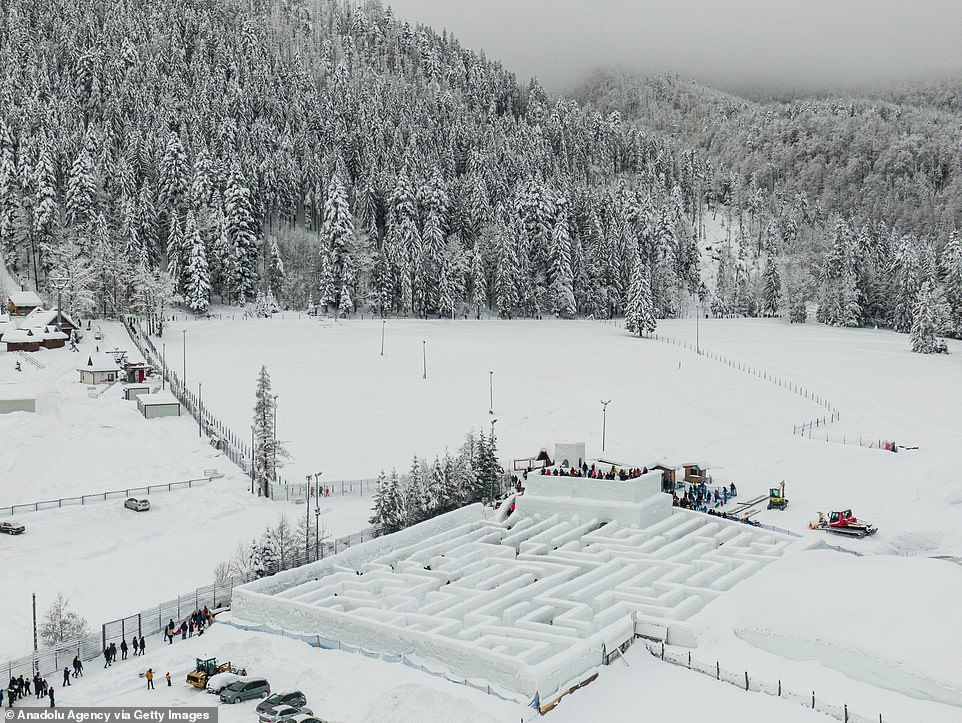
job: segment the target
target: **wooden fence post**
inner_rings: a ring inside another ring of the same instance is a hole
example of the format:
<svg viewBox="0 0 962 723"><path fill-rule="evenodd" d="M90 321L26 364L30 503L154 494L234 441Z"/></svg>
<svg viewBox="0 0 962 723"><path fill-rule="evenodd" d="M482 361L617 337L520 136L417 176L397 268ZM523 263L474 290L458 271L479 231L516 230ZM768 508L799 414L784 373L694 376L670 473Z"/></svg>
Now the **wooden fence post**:
<svg viewBox="0 0 962 723"><path fill-rule="evenodd" d="M748 691L749 689L749 676L747 670L745 673L745 690Z"/></svg>

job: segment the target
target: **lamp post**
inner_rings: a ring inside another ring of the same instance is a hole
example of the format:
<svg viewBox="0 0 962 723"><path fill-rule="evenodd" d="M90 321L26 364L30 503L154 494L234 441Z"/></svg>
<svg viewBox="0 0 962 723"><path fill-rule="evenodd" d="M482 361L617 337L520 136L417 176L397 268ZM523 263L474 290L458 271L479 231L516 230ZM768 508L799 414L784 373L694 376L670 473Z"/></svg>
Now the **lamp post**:
<svg viewBox="0 0 962 723"><path fill-rule="evenodd" d="M310 521L309 523L310 509L311 483L312 475L307 473L306 478L306 498L305 502L306 512L305 522L306 520L305 533L305 562L310 561L311 558L310 553L309 538L310 540Z"/></svg>
<svg viewBox="0 0 962 723"><path fill-rule="evenodd" d="M187 384L186 373L186 329L182 329L183 337L183 377L182 382L184 388L186 392L186 382Z"/></svg>
<svg viewBox="0 0 962 723"><path fill-rule="evenodd" d="M252 495L255 494L255 460L256 462L255 453L255 429L253 424L251 427L251 491Z"/></svg>
<svg viewBox="0 0 962 723"><path fill-rule="evenodd" d="M493 406L493 371L489 371L489 389L490 399L489 414L494 415Z"/></svg>
<svg viewBox="0 0 962 723"><path fill-rule="evenodd" d="M201 437L203 436L203 425L202 388L202 383L198 382L198 436Z"/></svg>
<svg viewBox="0 0 962 723"><path fill-rule="evenodd" d="M422 343L423 368L423 379L427 379L426 372L426 340L423 340Z"/></svg>
<svg viewBox="0 0 962 723"><path fill-rule="evenodd" d="M314 558L317 559L319 552L319 518L320 514L319 501L319 482L318 478L322 475L321 471L314 474L315 484L315 547Z"/></svg>
<svg viewBox="0 0 962 723"><path fill-rule="evenodd" d="M495 443L495 425L498 420L497 418L492 418L491 423L490 444L493 451ZM494 486L495 482L494 479L491 479L489 489L489 500L491 500L493 505L494 495Z"/></svg>
<svg viewBox="0 0 962 723"><path fill-rule="evenodd" d="M381 347L380 354L383 358L384 354L385 329L386 324L386 320L382 319Z"/></svg>
<svg viewBox="0 0 962 723"><path fill-rule="evenodd" d="M57 291L57 331L62 333L62 291L66 286L68 279L62 276L50 277L51 283Z"/></svg>
<svg viewBox="0 0 962 723"><path fill-rule="evenodd" d="M602 451L606 450L605 449L606 437L606 411L607 407L611 400L606 400L608 401L601 400L601 404L603 405L603 428Z"/></svg>
<svg viewBox="0 0 962 723"><path fill-rule="evenodd" d="M272 458L272 478L275 483L276 481L276 470L277 448L277 400L279 395L275 394L273 397L273 435Z"/></svg>
<svg viewBox="0 0 962 723"><path fill-rule="evenodd" d="M166 343L162 341L162 390L166 389L166 375L167 371L166 364Z"/></svg>
<svg viewBox="0 0 962 723"><path fill-rule="evenodd" d="M696 311L695 315L696 319L696 354L700 355L700 341L699 328L700 308L696 301L695 307Z"/></svg>

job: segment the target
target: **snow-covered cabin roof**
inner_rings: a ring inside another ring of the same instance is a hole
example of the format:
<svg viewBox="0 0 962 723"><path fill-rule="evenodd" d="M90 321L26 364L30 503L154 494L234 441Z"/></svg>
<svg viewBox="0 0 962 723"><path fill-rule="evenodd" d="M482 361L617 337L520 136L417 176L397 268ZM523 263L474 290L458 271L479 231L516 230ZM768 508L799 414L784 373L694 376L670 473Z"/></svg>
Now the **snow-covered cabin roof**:
<svg viewBox="0 0 962 723"><path fill-rule="evenodd" d="M162 390L149 394L138 396L138 403L143 406L158 405L164 405L179 404L178 400L171 392Z"/></svg>
<svg viewBox="0 0 962 723"><path fill-rule="evenodd" d="M65 340L69 337L66 333L58 331L55 326L46 326L34 329L34 332L40 336L43 340Z"/></svg>
<svg viewBox="0 0 962 723"><path fill-rule="evenodd" d="M51 325L56 327L57 323L58 313L56 309L45 309L41 307L37 307L24 317L23 326L46 326ZM61 311L61 317L64 323L68 323L74 327L79 327L67 313Z"/></svg>
<svg viewBox="0 0 962 723"><path fill-rule="evenodd" d="M105 372L115 371L119 373L120 369L113 358L108 355L103 353L89 354L86 364L78 369L78 371Z"/></svg>
<svg viewBox="0 0 962 723"><path fill-rule="evenodd" d="M40 342L44 339L41 334L37 333L38 330L28 328L24 329L9 328L4 331L0 341L7 343L19 343Z"/></svg>
<svg viewBox="0 0 962 723"><path fill-rule="evenodd" d="M42 306L43 302L39 295L35 292L31 291L13 291L8 294L8 299L14 306L19 307Z"/></svg>

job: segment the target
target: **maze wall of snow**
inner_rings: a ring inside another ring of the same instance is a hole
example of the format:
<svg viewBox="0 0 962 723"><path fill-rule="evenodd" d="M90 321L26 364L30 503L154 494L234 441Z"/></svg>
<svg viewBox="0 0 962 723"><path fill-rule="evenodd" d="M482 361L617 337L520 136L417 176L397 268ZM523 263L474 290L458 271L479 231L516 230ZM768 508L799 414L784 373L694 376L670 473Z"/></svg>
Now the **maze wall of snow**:
<svg viewBox="0 0 962 723"><path fill-rule="evenodd" d="M509 516L509 502L494 514L477 504L364 544L316 563L245 585L234 593L233 613L237 619L336 640L383 653L421 656L441 663L457 676L486 681L520 693L547 695L601 662L603 654L636 634L659 632L675 642L691 640L685 621L718 596L787 553L811 545L753 527L671 507L669 497L660 493L654 477L626 482L533 477Z"/></svg>

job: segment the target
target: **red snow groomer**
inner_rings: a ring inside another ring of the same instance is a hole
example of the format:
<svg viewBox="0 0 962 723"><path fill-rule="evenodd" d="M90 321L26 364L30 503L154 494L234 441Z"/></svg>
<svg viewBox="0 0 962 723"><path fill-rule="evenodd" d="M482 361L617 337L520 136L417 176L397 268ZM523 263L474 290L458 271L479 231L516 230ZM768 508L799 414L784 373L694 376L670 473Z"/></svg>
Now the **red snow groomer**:
<svg viewBox="0 0 962 723"><path fill-rule="evenodd" d="M855 517L850 509L839 511L832 511L826 519L822 512L818 512L818 521L809 525L810 528L852 537L863 537L875 534L878 530L873 524L864 521L860 521Z"/></svg>

